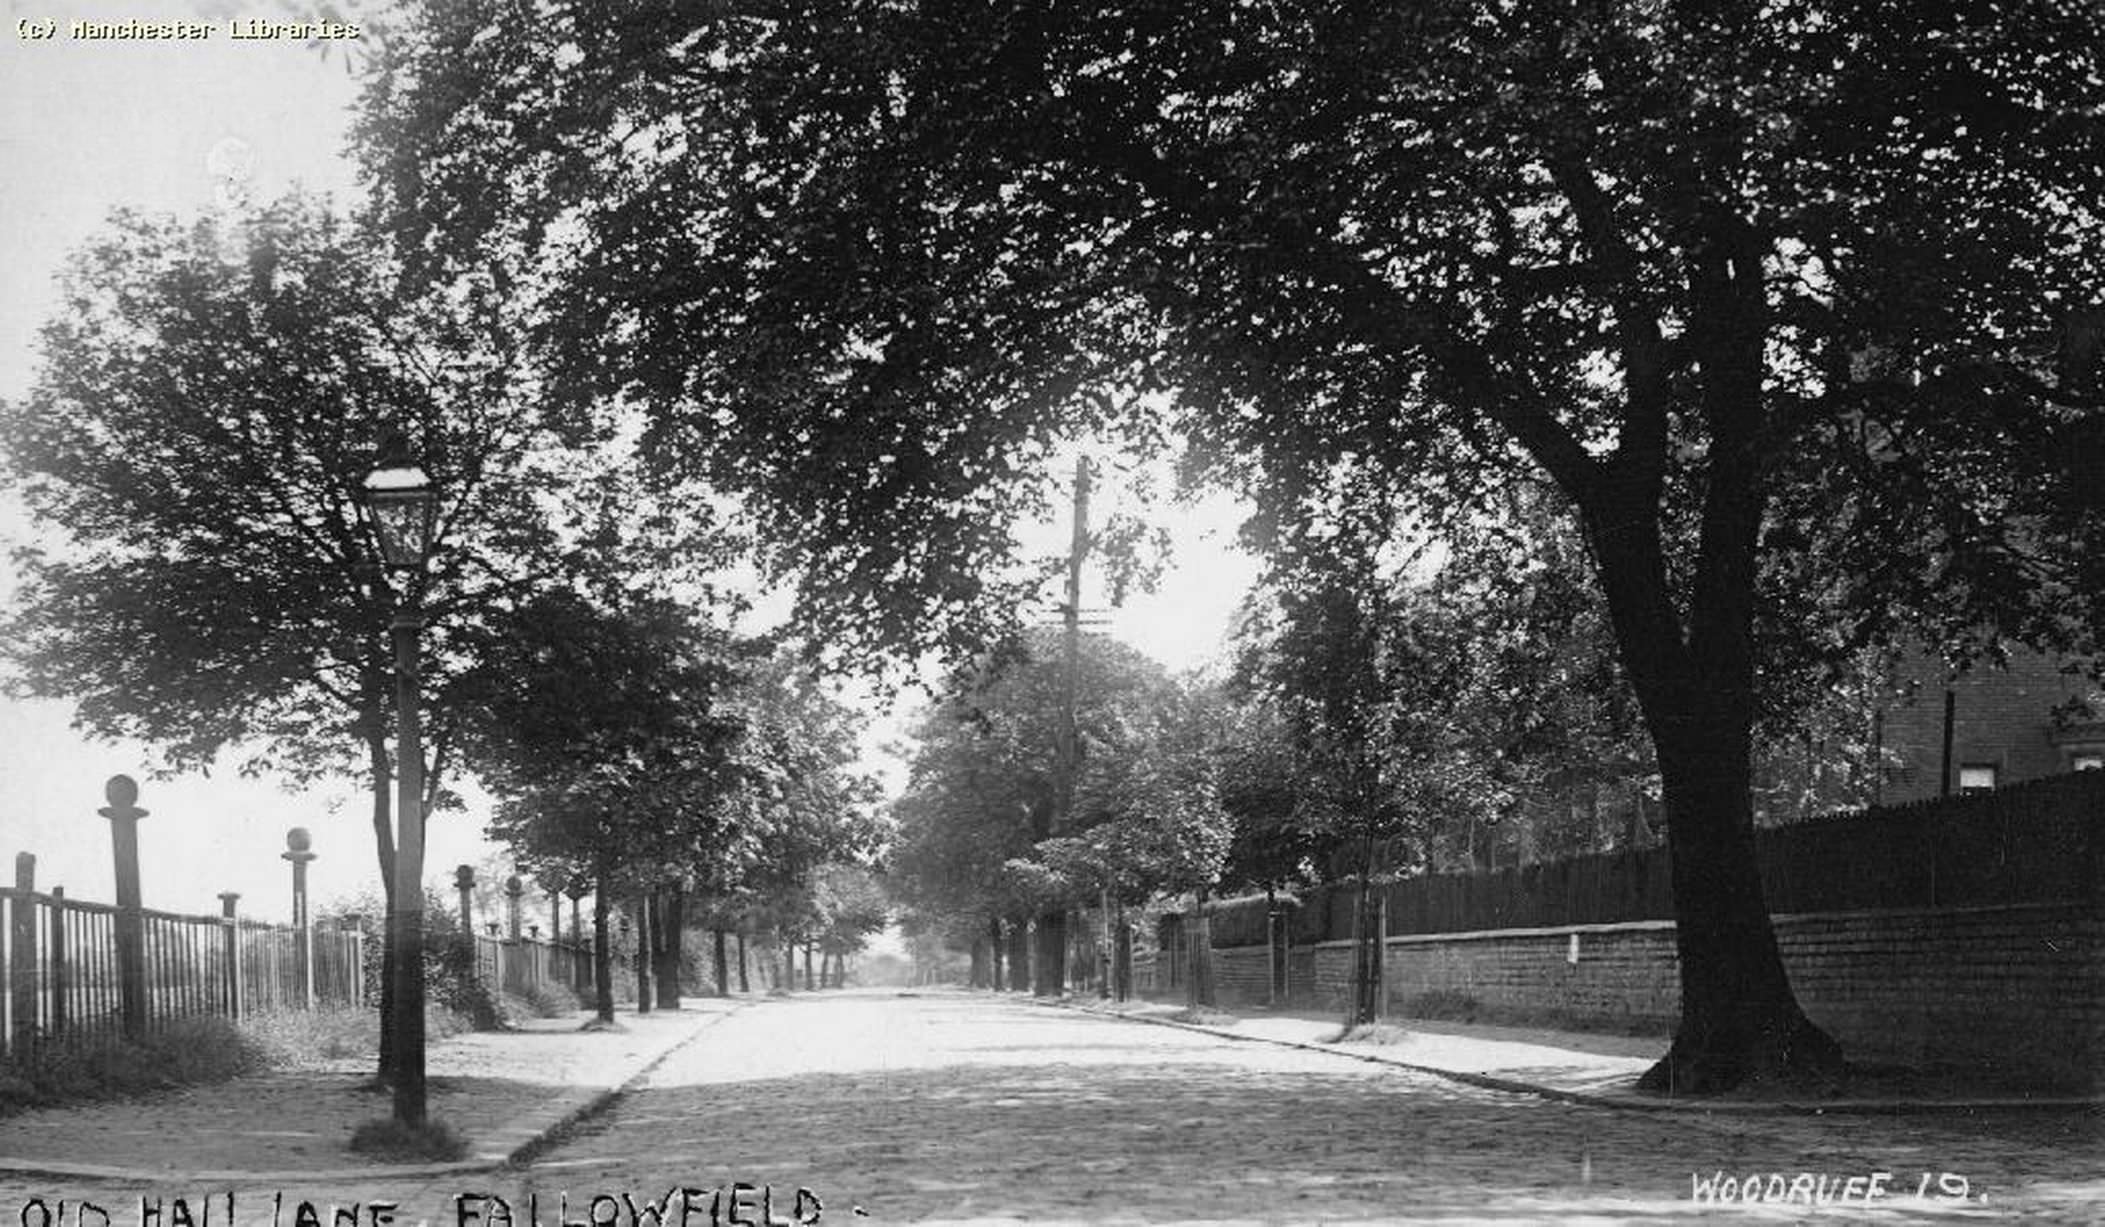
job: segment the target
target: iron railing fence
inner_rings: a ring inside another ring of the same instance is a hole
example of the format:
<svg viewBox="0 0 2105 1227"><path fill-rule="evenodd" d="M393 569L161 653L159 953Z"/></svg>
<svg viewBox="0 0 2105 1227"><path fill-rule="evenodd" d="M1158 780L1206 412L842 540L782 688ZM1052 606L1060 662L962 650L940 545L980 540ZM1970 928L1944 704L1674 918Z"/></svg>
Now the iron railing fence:
<svg viewBox="0 0 2105 1227"><path fill-rule="evenodd" d="M359 969L364 938L357 930L274 925L228 915L192 915L142 908L138 913L140 940L139 993L145 1027L156 1029L175 1019L206 1015L237 1017L251 1013L322 1006L361 1006L364 999ZM113 1043L124 1034L125 995L119 907L67 898L61 888L46 893L21 885L0 888L0 983L0 1050L19 1050L47 1043Z"/></svg>

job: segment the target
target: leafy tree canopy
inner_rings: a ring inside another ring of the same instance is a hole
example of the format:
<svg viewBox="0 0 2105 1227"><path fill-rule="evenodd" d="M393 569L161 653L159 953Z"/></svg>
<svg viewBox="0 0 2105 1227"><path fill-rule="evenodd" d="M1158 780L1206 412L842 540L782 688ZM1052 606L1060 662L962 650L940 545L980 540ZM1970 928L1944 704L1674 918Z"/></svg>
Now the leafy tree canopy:
<svg viewBox="0 0 2105 1227"><path fill-rule="evenodd" d="M508 633L497 624L552 577L626 573L642 556L620 545L646 538L637 520L616 532L623 480L614 468L546 432L500 297L488 277L460 276L445 292L405 295L394 282L384 237L297 195L254 212L189 222L119 213L108 232L74 257L64 282L63 311L46 325L40 379L25 400L0 408L10 480L42 532L13 555L22 586L6 631L15 690L75 700L79 724L98 735L137 737L162 747L170 770L201 768L238 745L245 770L296 778L371 767L392 710L393 663L386 634L394 609L414 599L426 624L425 693L434 699L436 745L458 746L451 689L473 660ZM381 570L359 506L377 440L399 427L438 491L437 535L428 571L408 581Z"/></svg>
<svg viewBox="0 0 2105 1227"><path fill-rule="evenodd" d="M636 7L615 18L559 4L526 21L490 0L419 7L422 23L374 89L362 140L392 216L433 266L491 259L533 269L558 396L579 403L619 394L647 407L662 463L753 495L803 574L806 613L851 641L970 647L1013 594L989 585L1050 439L1111 428L1143 446L1188 439L1190 472L1240 485L1260 507L1253 533L1283 552L1322 545L1338 521L1400 503L1428 522L1472 514L1485 494L1522 473L1554 482L1581 526L1661 769L1673 849L1685 1025L1656 1085L1707 1088L1773 1069L1833 1068L1833 1052L1795 1007L1766 921L1747 834L1760 605L1810 592L1849 610L1849 637L1881 635L1897 617L2080 643L2091 613L2096 499L2068 458L2097 455L2105 138L2097 113L2105 56L2084 5L1838 4L1815 0L1674 7L1643 0L1452 0L1412 6L1150 2Z"/></svg>
<svg viewBox="0 0 2105 1227"><path fill-rule="evenodd" d="M503 651L488 658L468 689L477 703L476 763L485 782L504 798L491 829L534 865L614 874L654 885L714 855L729 836L730 800L746 783L736 751L747 729L731 698L741 679L740 646L681 607L659 601L606 610L575 594L553 591L525 606Z"/></svg>
<svg viewBox="0 0 2105 1227"><path fill-rule="evenodd" d="M415 238L545 261L563 388L583 399L620 387L653 406L661 457L765 497L813 571L806 602L832 620L889 638L940 642L1003 595L982 587L1049 438L1101 421L1140 389L1174 392L1213 469L1265 493L1269 520L1432 480L1449 510L1522 453L1586 499L1679 495L1666 536L1697 543L1714 460L1845 494L1833 541L1865 541L1850 583L1984 617L2005 611L2030 578L2011 562L2006 530L2038 485L2006 480L2007 451L2060 437L2098 350L2077 310L2098 300L2096 55L2077 6L2032 5L2006 14L1800 3L1673 14L1645 4L1438 4L1396 13L1321 5L834 5L688 13L652 4L609 22L560 6L527 23L488 3L428 7L397 68L376 86L363 135L371 166ZM1712 449L1729 343L1755 372L1762 421ZM1926 582L1917 559L1940 555L1970 583ZM1751 317L1726 291L1760 300Z"/></svg>
<svg viewBox="0 0 2105 1227"><path fill-rule="evenodd" d="M916 731L919 743L907 789L894 807L900 831L888 864L893 891L925 913L998 917L1093 897L1101 889L1135 902L1156 891L1180 891L1209 886L1219 873L1230 829L1218 802L1205 713L1183 686L1147 657L1107 637L1086 634L1080 641L1074 679L1076 746L1072 808L1060 813L1060 786L1064 664L1060 632L1047 630L952 677L952 693L924 716Z"/></svg>

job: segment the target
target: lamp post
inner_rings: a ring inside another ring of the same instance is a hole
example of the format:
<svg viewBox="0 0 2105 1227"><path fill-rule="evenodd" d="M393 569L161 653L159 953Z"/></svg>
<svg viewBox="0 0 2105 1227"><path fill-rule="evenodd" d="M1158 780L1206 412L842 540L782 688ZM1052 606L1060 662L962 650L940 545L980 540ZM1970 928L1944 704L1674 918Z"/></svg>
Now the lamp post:
<svg viewBox="0 0 2105 1227"><path fill-rule="evenodd" d="M388 1021L394 1036L393 1117L404 1125L422 1125L426 1116L422 871L424 831L421 731L418 708L418 635L422 625L417 603L433 535L436 500L428 478L410 456L405 438L393 431L382 443L374 466L364 482L365 500L386 567L405 575L391 628L395 660L397 720L397 832L390 938L395 950L394 1017Z"/></svg>

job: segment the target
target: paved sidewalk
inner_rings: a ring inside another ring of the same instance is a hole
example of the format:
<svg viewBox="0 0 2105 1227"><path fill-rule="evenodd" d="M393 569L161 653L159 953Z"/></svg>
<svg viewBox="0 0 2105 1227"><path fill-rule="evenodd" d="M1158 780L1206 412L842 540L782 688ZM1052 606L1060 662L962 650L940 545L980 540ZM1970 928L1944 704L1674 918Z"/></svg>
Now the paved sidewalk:
<svg viewBox="0 0 2105 1227"><path fill-rule="evenodd" d="M2105 1106L2105 1097L2064 1094L2036 1094L1983 1085L1957 1084L1928 1077L1865 1078L1850 1094L1827 1097L1667 1097L1637 1092L1635 1080L1665 1052L1663 1039L1405 1019L1393 1019L1388 1042L1335 1042L1342 1028L1337 1017L1306 1011L1207 1011L1232 1017L1232 1021L1197 1023L1181 1020L1187 1009L1179 1003L1134 1001L1117 1005L1081 996L1047 1002L1089 1013L1198 1030L1232 1038L1286 1045L1432 1073L1486 1088L1534 1094L1563 1101L1635 1110L1747 1113L1839 1113L1968 1112L2032 1108L2066 1109Z"/></svg>
<svg viewBox="0 0 2105 1227"><path fill-rule="evenodd" d="M581 1031L589 1016L531 1021L512 1031L466 1033L432 1044L427 1055L430 1116L454 1126L469 1142L469 1157L456 1163L403 1165L370 1160L348 1149L350 1135L362 1123L390 1115L387 1093L370 1088L370 1057L276 1071L129 1101L36 1110L0 1119L0 1172L104 1180L254 1182L453 1174L499 1167L593 1110L678 1048L756 999L693 998L676 1011L621 1012L617 1030Z"/></svg>

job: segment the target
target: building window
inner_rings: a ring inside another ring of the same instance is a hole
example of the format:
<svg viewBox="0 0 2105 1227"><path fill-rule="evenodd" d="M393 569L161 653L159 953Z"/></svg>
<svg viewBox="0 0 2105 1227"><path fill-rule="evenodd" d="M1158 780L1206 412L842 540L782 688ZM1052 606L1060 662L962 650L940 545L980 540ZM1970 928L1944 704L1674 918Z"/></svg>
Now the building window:
<svg viewBox="0 0 2105 1227"><path fill-rule="evenodd" d="M2105 770L2105 753L2093 752L2084 752L2073 755L2071 759L2071 770L2078 771Z"/></svg>
<svg viewBox="0 0 2105 1227"><path fill-rule="evenodd" d="M1991 791L1997 786L1998 767L1993 764L1965 764L1959 768L1958 791L1963 794Z"/></svg>

